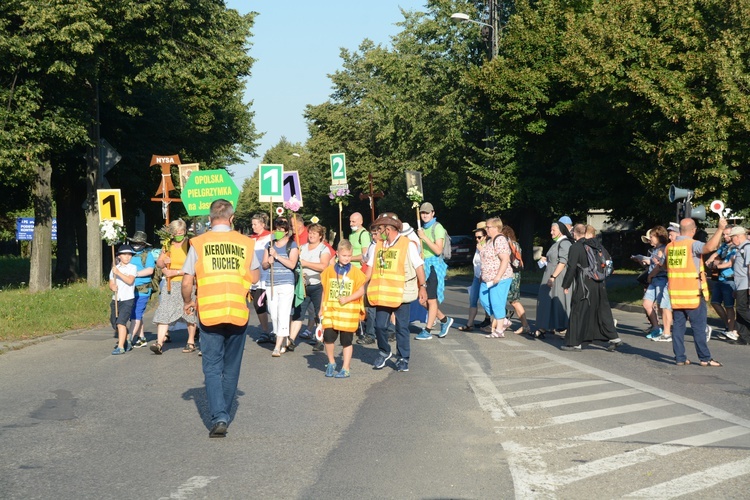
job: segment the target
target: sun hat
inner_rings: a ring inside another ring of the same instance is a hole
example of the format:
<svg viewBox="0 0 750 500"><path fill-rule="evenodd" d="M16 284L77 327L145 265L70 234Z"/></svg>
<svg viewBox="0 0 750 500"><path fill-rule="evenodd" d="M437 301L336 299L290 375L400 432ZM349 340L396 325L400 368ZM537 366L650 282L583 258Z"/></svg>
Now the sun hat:
<svg viewBox="0 0 750 500"><path fill-rule="evenodd" d="M386 212L381 214L380 214L373 224L375 226L389 225L395 228L400 232L403 226L402 223L396 214L391 212Z"/></svg>
<svg viewBox="0 0 750 500"><path fill-rule="evenodd" d="M135 232L132 237L127 238L129 242L134 243L138 243L143 244L150 247L152 245L148 243L146 233L143 231L135 231Z"/></svg>
<svg viewBox="0 0 750 500"><path fill-rule="evenodd" d="M402 222L402 229L399 233L403 236L407 236L413 233L414 229L412 228L408 222Z"/></svg>
<svg viewBox="0 0 750 500"><path fill-rule="evenodd" d="M651 229L647 230L646 234L641 236L641 239L644 244L650 244Z"/></svg>
<svg viewBox="0 0 750 500"><path fill-rule="evenodd" d="M481 229L486 229L486 221L481 221L479 222L478 222L475 228L475 231Z"/></svg>
<svg viewBox="0 0 750 500"><path fill-rule="evenodd" d="M747 230L743 227L738 225L739 226L735 226L731 229L729 234L730 236L745 235L747 234Z"/></svg>

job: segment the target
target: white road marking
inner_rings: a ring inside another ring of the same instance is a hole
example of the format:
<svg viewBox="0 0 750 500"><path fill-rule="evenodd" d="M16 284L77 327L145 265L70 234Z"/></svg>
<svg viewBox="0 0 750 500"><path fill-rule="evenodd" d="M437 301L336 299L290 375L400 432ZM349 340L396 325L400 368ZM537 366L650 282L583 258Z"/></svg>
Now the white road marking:
<svg viewBox="0 0 750 500"><path fill-rule="evenodd" d="M564 485L585 479L604 474L633 465L649 461L696 447L705 446L750 433L750 429L734 426L703 434L659 444L649 446L596 460L557 472L551 475L552 484Z"/></svg>
<svg viewBox="0 0 750 500"><path fill-rule="evenodd" d="M169 497L162 497L158 500L187 500L196 490L204 488L212 481L219 478L219 476L194 476L178 487L176 491L172 492Z"/></svg>
<svg viewBox="0 0 750 500"><path fill-rule="evenodd" d="M547 472L547 465L541 457L541 453L536 449L525 447L513 441L502 442L502 446L506 454L506 458L513 481L516 500L550 499L554 499L556 486Z"/></svg>
<svg viewBox="0 0 750 500"><path fill-rule="evenodd" d="M526 372L537 372L551 368L559 367L559 363L553 362L546 363L532 364L527 364L523 366L514 366L509 368L504 371L511 372L514 374L522 374Z"/></svg>
<svg viewBox="0 0 750 500"><path fill-rule="evenodd" d="M641 394L641 392L635 389L622 389L624 390L613 391L581 396L564 398L524 404L520 405L514 405L514 409L518 411L523 410L523 411L535 409L558 407L558 406L610 399L624 397L637 394Z"/></svg>
<svg viewBox="0 0 750 500"><path fill-rule="evenodd" d="M496 421L501 421L506 417L515 417L516 413L505 401L501 394L491 379L486 374L470 353L464 350L452 350L451 352L462 369L482 409L490 413L492 419Z"/></svg>
<svg viewBox="0 0 750 500"><path fill-rule="evenodd" d="M557 425L580 421L607 417L657 408L674 404L670 401L664 400L656 400L647 402L626 405L564 415L548 419L546 425Z"/></svg>
<svg viewBox="0 0 750 500"><path fill-rule="evenodd" d="M636 491L625 495L625 497L648 498L660 498L667 499L695 493L712 487L726 480L745 475L750 474L750 458L713 467L666 482Z"/></svg>
<svg viewBox="0 0 750 500"><path fill-rule="evenodd" d="M712 418L701 413L696 413L688 415L661 419L646 421L605 430L569 438L569 439L585 441L604 441L616 439L673 426L703 421L711 419Z"/></svg>
<svg viewBox="0 0 750 500"><path fill-rule="evenodd" d="M586 373L592 376L629 387L637 389L663 399L695 409L717 419L726 421L733 424L750 428L750 420L735 415L710 405L663 390L620 376L588 366L579 362L573 361L553 353L549 353L544 351L532 351L537 353L541 356L551 360L556 361L580 372Z"/></svg>
<svg viewBox="0 0 750 500"><path fill-rule="evenodd" d="M610 384L610 382L605 380L584 380L586 381L568 383L542 387L541 388L531 389L507 393L503 396L507 399L511 399L521 397L533 396L551 393L556 393L562 391L605 384Z"/></svg>

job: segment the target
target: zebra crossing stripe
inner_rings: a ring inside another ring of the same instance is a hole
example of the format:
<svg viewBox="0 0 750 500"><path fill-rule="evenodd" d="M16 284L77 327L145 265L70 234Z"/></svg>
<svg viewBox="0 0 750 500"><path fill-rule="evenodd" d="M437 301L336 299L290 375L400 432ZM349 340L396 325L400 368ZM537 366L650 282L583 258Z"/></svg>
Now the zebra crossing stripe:
<svg viewBox="0 0 750 500"><path fill-rule="evenodd" d="M512 399L522 397L534 396L551 393L557 393L562 391L582 388L605 384L610 384L611 382L604 380L586 380L586 381L561 384L532 389L517 391L504 394L505 399Z"/></svg>
<svg viewBox="0 0 750 500"><path fill-rule="evenodd" d="M750 473L750 458L741 460L713 467L663 483L629 493L624 497L633 498L660 498L667 499L694 493L708 489L724 481Z"/></svg>
<svg viewBox="0 0 750 500"><path fill-rule="evenodd" d="M641 392L635 389L621 389L623 390L612 391L595 394L557 399L512 406L517 411L524 411L545 408L551 408L565 405L604 400L629 396L637 394L641 394Z"/></svg>
<svg viewBox="0 0 750 500"><path fill-rule="evenodd" d="M585 479L615 471L633 465L649 461L700 446L705 446L750 433L750 429L738 425L706 433L676 440L661 444L657 444L615 455L610 456L595 460L564 470L551 474L553 484L563 485L570 484Z"/></svg>
<svg viewBox="0 0 750 500"><path fill-rule="evenodd" d="M648 402L632 404L601 409L564 415L548 419L545 426L559 425L568 423L607 417L624 414L648 410L674 404L670 401L662 400L656 400Z"/></svg>
<svg viewBox="0 0 750 500"><path fill-rule="evenodd" d="M680 416L635 423L601 431L586 434L569 438L573 440L588 441L604 441L617 439L673 426L698 422L711 419L711 417L701 413L695 413L688 415Z"/></svg>

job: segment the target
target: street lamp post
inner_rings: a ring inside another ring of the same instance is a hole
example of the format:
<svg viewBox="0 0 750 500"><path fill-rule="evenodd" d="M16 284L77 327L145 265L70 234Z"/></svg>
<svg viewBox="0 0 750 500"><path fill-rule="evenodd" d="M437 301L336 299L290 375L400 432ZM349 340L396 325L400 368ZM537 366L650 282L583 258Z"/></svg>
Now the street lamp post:
<svg viewBox="0 0 750 500"><path fill-rule="evenodd" d="M491 0L489 9L490 19L490 23L486 23L478 20L471 19L469 15L459 12L454 13L450 16L454 21L461 22L468 22L486 27L491 31L491 43L489 60L493 59L497 56L499 48L498 41L498 31L497 24L498 16L496 10L496 3Z"/></svg>

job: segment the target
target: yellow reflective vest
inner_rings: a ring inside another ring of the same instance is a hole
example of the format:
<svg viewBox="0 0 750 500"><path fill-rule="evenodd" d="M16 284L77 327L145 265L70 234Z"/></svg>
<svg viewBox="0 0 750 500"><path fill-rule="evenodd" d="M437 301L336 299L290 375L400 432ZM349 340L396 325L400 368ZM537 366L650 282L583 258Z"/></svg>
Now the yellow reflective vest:
<svg viewBox="0 0 750 500"><path fill-rule="evenodd" d="M211 231L191 239L190 243L198 254L195 268L197 287L197 310L201 323L210 326L221 324L247 325L249 314L246 300L246 296L251 285L250 268L254 254L254 240L235 231L221 232Z"/></svg>
<svg viewBox="0 0 750 500"><path fill-rule="evenodd" d="M673 309L694 309L699 306L701 297L708 298L708 293L703 260L699 258L700 268L696 269L692 249L694 240L687 238L669 243L666 248L666 261L667 267L669 296Z"/></svg>
<svg viewBox="0 0 750 500"><path fill-rule="evenodd" d="M334 264L326 268L321 274L321 282L323 286L322 317L322 328L330 328L343 332L357 332L360 320L364 319L364 310L363 297L342 306L339 302L339 296L350 296L365 284L366 278L360 269L352 265L348 273L340 275L336 272Z"/></svg>
<svg viewBox="0 0 750 500"><path fill-rule="evenodd" d="M374 306L389 307L398 307L402 304L411 302L417 298L418 292L416 271L409 258L408 251L410 240L406 237L400 236L391 247L386 248L383 241L378 241L375 250L375 255L371 277L367 290L368 301Z"/></svg>

